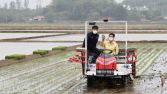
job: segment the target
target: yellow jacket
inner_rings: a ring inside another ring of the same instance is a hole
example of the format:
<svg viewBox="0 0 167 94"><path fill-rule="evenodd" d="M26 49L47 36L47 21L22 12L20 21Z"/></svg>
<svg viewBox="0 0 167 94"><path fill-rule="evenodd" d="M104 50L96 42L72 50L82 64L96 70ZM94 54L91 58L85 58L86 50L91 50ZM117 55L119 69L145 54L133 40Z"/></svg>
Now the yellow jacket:
<svg viewBox="0 0 167 94"><path fill-rule="evenodd" d="M104 49L109 49L113 51L113 53L112 54L117 55L119 51L119 49L118 49L118 45L114 39L113 42L111 44L109 40L109 38L106 39L103 41L100 42L100 45L105 48ZM109 53L109 51L105 51L106 53ZM117 51L115 52L115 50ZM115 54L116 53L116 54Z"/></svg>

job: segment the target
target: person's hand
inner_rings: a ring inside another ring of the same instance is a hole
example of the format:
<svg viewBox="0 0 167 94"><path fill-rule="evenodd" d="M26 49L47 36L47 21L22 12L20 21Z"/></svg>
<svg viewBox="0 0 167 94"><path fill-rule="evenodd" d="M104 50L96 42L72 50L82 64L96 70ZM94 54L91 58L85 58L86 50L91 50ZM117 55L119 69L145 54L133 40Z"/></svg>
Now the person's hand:
<svg viewBox="0 0 167 94"><path fill-rule="evenodd" d="M105 39L105 35L102 35L102 41L106 40Z"/></svg>

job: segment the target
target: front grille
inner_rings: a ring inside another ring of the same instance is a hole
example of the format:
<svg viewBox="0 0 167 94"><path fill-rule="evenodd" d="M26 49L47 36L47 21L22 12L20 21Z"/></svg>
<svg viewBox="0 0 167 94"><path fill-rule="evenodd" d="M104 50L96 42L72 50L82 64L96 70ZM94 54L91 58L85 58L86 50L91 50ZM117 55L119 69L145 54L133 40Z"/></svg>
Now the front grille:
<svg viewBox="0 0 167 94"><path fill-rule="evenodd" d="M102 65L102 68L109 69L109 65Z"/></svg>

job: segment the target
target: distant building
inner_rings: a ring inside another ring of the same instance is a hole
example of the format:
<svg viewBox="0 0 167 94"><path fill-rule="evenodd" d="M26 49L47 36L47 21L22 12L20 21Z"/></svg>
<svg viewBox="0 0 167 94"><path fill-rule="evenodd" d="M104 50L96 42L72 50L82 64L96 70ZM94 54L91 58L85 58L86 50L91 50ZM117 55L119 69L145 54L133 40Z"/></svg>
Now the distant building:
<svg viewBox="0 0 167 94"><path fill-rule="evenodd" d="M33 18L33 21L44 21L45 19L45 17L43 16L37 16Z"/></svg>
<svg viewBox="0 0 167 94"><path fill-rule="evenodd" d="M141 10L145 11L149 10L146 6L140 7L132 7L128 5L127 7L125 4L122 6L128 10Z"/></svg>
<svg viewBox="0 0 167 94"><path fill-rule="evenodd" d="M167 21L167 17L163 17L163 19Z"/></svg>
<svg viewBox="0 0 167 94"><path fill-rule="evenodd" d="M125 0L114 0L117 4L118 2L118 4L123 2Z"/></svg>

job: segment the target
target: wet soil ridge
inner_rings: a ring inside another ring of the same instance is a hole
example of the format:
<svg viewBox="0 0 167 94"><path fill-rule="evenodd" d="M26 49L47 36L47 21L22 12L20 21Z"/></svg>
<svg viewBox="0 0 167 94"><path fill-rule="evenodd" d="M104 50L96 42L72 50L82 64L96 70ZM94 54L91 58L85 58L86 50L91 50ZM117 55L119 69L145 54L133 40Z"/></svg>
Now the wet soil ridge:
<svg viewBox="0 0 167 94"><path fill-rule="evenodd" d="M83 41L40 41L32 40L34 41L29 40L23 41L25 39L33 39L37 37L30 38L32 37L28 38L29 37L25 38L21 38L13 39L8 39L0 40L0 42L43 42L48 43L46 42L51 43L49 42L58 43L72 43L76 42L83 43ZM129 43L167 43L167 40L155 40L153 41L143 40L141 41L126 41ZM125 41L117 41L117 43L125 43ZM100 42L97 43L100 44ZM49 36L44 36L47 37ZM39 38L40 38L40 37L39 36Z"/></svg>
<svg viewBox="0 0 167 94"><path fill-rule="evenodd" d="M85 25L80 23L77 25L71 25L71 23L70 21L70 25L60 25L54 26L56 25L52 26L48 25L49 26L45 25L33 25L35 26L29 25L17 25L1 26L0 27L1 30L74 30L83 29L84 31ZM128 24L128 29L131 30L167 30L167 25L163 24L165 25L159 24L142 24L144 25L140 24L134 25ZM109 28L115 30L113 29L119 30L117 29L122 30L126 29L125 28L125 25L117 24L115 23L114 25L114 23L110 25L101 25L100 28ZM90 27L89 27L90 29L92 28Z"/></svg>
<svg viewBox="0 0 167 94"><path fill-rule="evenodd" d="M34 30L36 31L30 30L23 31L25 30L21 31L21 30L16 31L18 30L10 31L2 31L1 29L0 33L62 33L77 34L85 34L85 31L83 30L78 30L74 31L76 30L71 31L65 30L66 31L62 30L64 31L59 30L61 31L57 30L55 31L53 30L54 31L48 30L49 31L45 30L42 30L38 31ZM167 33L167 31L166 30L162 30L161 32L161 30L157 31L152 31L142 30L140 31L141 30L137 31L133 30L135 31L131 30L127 32L130 33ZM98 33L105 33L103 32L108 33L112 33L110 32L115 33L123 33L124 35L125 31L125 30L118 31L116 30L108 30L110 31L106 30L100 30L102 31L98 31ZM92 32L90 31L92 30L88 31L88 32Z"/></svg>
<svg viewBox="0 0 167 94"><path fill-rule="evenodd" d="M74 46L68 47L64 50L52 50L47 53L42 55L38 54L27 55L25 58L19 60L11 59L1 60L0 63L0 67L11 65L13 64L25 62L31 60L45 57L58 54L69 51L74 50L76 49L74 48L81 47L81 45L76 45Z"/></svg>

